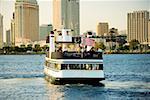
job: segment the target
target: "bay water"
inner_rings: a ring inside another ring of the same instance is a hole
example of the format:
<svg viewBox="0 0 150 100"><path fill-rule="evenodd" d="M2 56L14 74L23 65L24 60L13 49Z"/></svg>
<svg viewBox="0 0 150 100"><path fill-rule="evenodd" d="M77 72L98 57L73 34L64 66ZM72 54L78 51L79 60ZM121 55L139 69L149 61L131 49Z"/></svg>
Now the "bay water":
<svg viewBox="0 0 150 100"><path fill-rule="evenodd" d="M0 100L150 100L150 55L148 54L116 54L112 55L103 55L105 76L106 80L100 82L104 84L104 86L97 86L82 84L75 84L57 85L53 85L49 83L44 79L44 75L43 71L44 67L45 55L0 55Z"/></svg>

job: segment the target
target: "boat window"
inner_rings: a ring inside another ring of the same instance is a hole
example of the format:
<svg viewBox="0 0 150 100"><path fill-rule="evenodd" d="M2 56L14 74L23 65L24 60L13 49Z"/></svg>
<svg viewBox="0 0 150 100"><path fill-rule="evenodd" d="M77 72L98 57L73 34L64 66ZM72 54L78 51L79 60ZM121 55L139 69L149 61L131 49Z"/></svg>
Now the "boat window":
<svg viewBox="0 0 150 100"><path fill-rule="evenodd" d="M56 70L60 70L61 68L61 64L55 64L55 68Z"/></svg>
<svg viewBox="0 0 150 100"><path fill-rule="evenodd" d="M103 64L54 64L47 61L46 60L45 65L49 68L51 68L57 70L103 70Z"/></svg>
<svg viewBox="0 0 150 100"><path fill-rule="evenodd" d="M103 65L101 64L62 64L61 66L61 70L103 70Z"/></svg>

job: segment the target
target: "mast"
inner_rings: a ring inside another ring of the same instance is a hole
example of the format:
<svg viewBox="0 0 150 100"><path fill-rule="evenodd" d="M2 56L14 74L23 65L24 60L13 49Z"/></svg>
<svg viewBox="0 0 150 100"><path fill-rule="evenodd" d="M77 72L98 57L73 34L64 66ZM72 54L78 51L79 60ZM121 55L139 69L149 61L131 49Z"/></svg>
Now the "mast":
<svg viewBox="0 0 150 100"><path fill-rule="evenodd" d="M51 31L49 37L50 48L49 49L49 56L51 59L51 53L54 52L55 52L55 42L54 33L55 32Z"/></svg>

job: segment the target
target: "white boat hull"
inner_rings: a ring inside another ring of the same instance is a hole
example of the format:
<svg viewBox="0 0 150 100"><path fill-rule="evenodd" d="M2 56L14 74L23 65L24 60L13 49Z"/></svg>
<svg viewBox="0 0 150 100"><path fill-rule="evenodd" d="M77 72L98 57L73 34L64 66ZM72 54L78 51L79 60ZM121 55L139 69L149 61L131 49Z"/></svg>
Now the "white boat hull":
<svg viewBox="0 0 150 100"><path fill-rule="evenodd" d="M49 69L46 67L45 66L44 72L48 80L52 82L50 83L55 83L55 81L63 83L63 82L67 83L65 82L69 83L68 82L74 83L75 82L82 83L86 82L85 83L89 82L88 83L96 82L100 82L98 81L104 80L104 74L103 70L61 70L57 71L55 70Z"/></svg>

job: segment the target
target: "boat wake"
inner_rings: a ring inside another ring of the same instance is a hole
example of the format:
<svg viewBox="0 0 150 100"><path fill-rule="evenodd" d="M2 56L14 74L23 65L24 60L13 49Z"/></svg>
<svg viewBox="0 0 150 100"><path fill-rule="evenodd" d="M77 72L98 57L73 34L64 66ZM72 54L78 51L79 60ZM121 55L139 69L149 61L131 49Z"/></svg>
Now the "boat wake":
<svg viewBox="0 0 150 100"><path fill-rule="evenodd" d="M12 74L14 75L10 74L0 74L0 79L7 79L20 78L43 78L44 76L44 74Z"/></svg>

